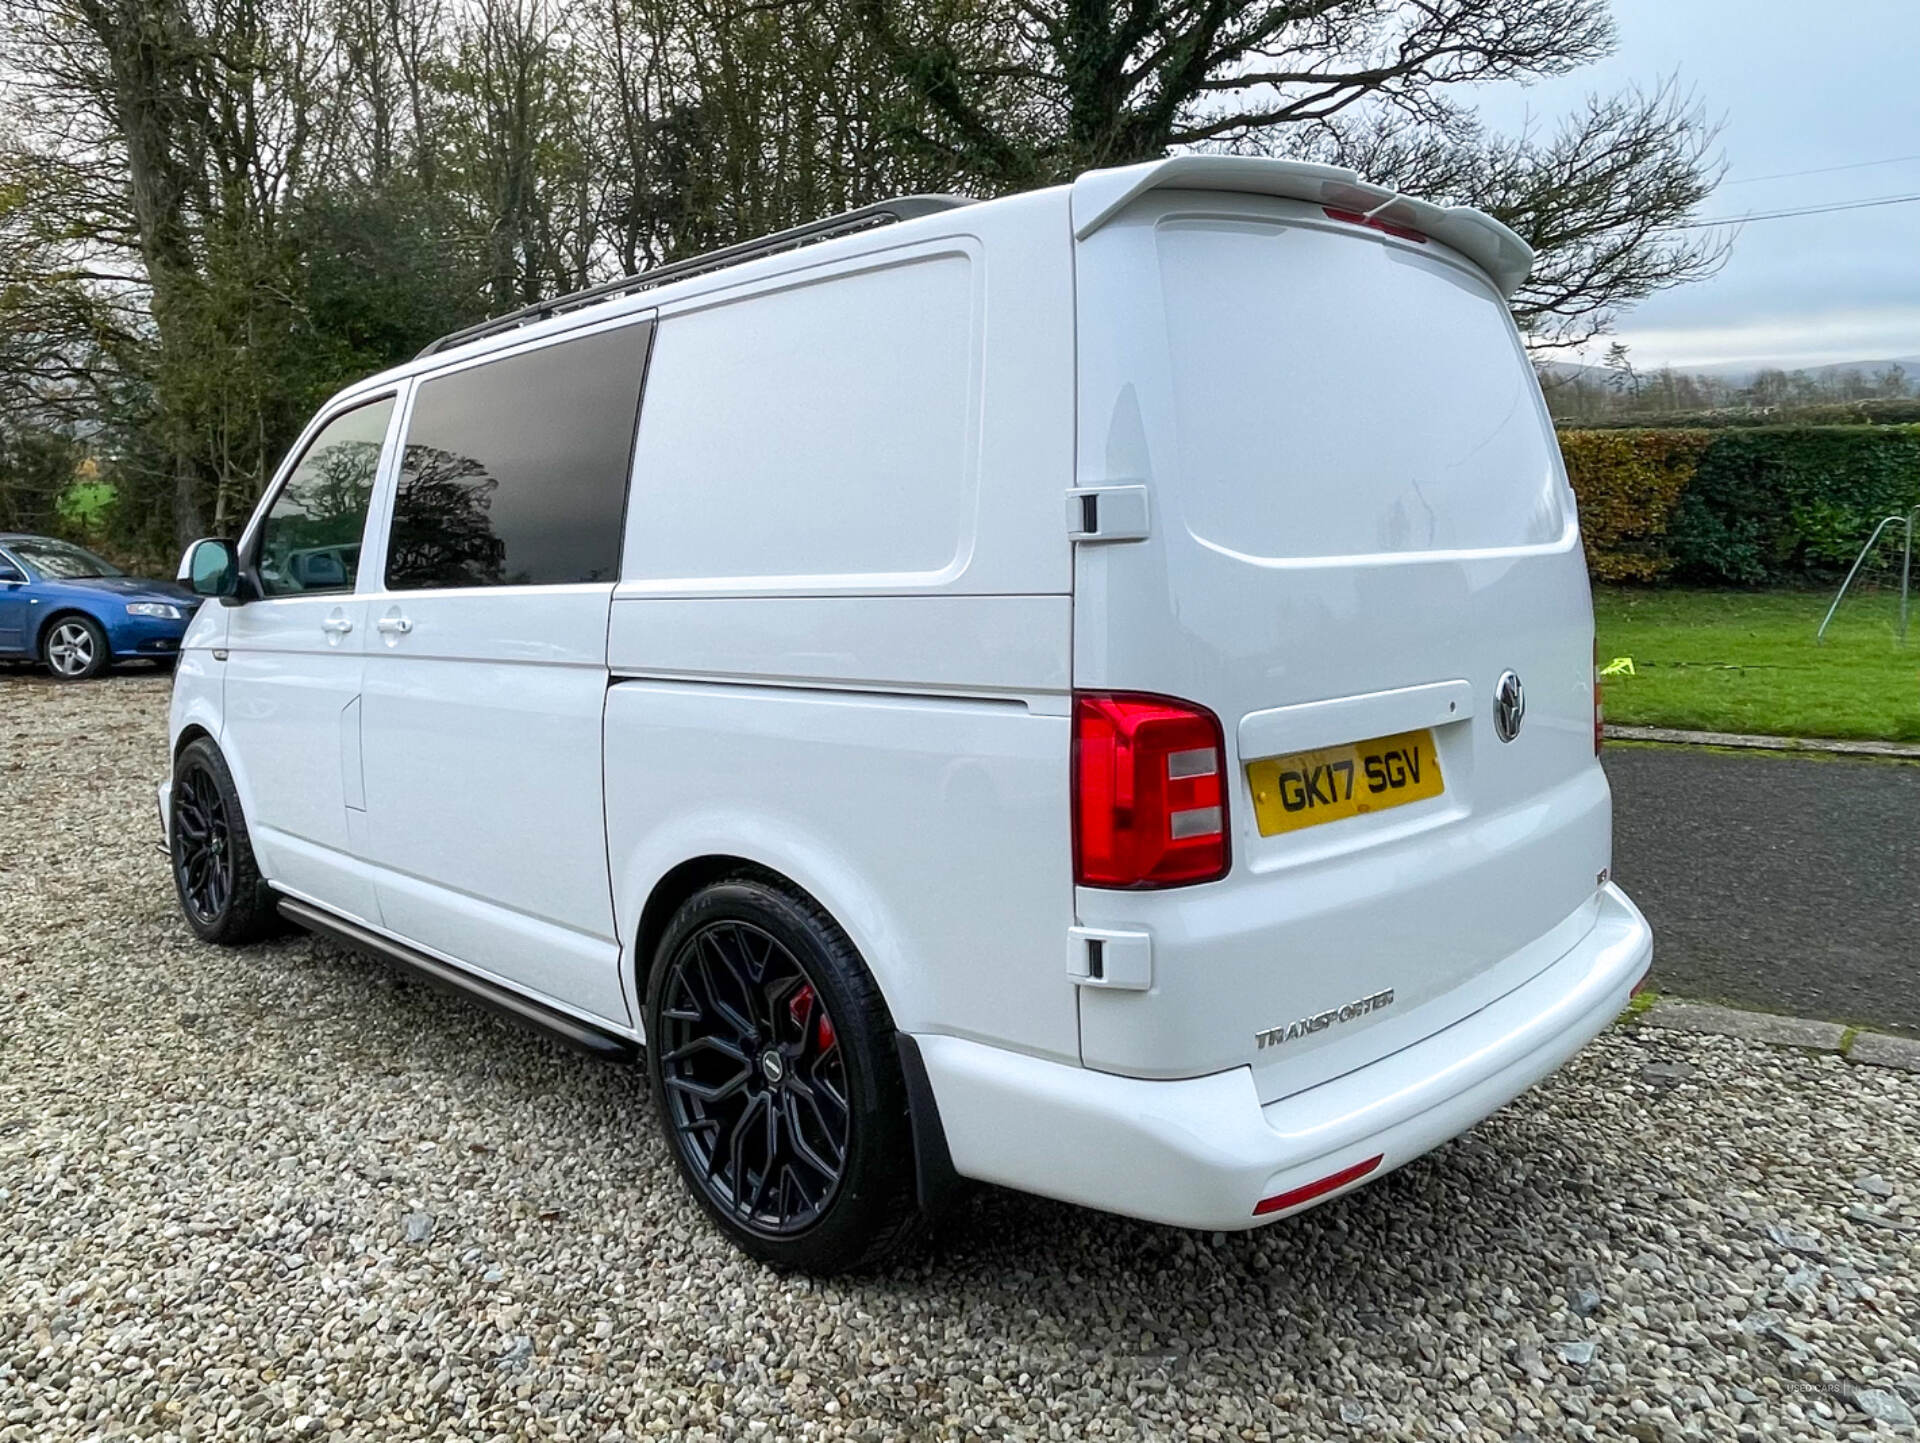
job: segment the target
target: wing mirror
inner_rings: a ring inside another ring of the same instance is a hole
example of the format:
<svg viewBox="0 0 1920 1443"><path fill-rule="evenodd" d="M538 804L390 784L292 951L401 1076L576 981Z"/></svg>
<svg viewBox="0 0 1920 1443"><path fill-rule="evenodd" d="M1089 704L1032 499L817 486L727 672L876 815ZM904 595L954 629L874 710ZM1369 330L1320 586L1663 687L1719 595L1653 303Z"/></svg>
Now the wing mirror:
<svg viewBox="0 0 1920 1443"><path fill-rule="evenodd" d="M9 562L0 559L0 585L9 586L25 585L28 577Z"/></svg>
<svg viewBox="0 0 1920 1443"><path fill-rule="evenodd" d="M235 544L226 539L204 538L191 543L182 558L176 578L200 596L219 598L232 604L239 599L241 572Z"/></svg>

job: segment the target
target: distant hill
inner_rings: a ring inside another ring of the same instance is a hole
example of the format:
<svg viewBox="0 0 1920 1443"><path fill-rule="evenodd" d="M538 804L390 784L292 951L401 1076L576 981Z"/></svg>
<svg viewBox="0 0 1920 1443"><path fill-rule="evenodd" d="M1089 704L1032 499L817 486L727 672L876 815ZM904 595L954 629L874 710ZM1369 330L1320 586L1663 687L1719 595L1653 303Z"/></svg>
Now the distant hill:
<svg viewBox="0 0 1920 1443"><path fill-rule="evenodd" d="M1712 429L1775 426L1855 426L1920 425L1920 399L1908 397L1761 407L1745 406L1682 410L1650 410L1578 415L1557 414L1554 422L1559 429Z"/></svg>
<svg viewBox="0 0 1920 1443"><path fill-rule="evenodd" d="M1756 374L1764 370L1799 371L1818 381L1829 380L1846 371L1857 370L1869 377L1896 364L1912 375L1920 372L1920 354L1894 358L1841 362L1809 367L1789 361L1766 360L1731 362L1695 367L1675 367L1690 373L1709 375L1737 386L1751 385Z"/></svg>
<svg viewBox="0 0 1920 1443"><path fill-rule="evenodd" d="M1920 355L1793 368L1757 362L1730 363L1698 369L1633 367L1630 374L1596 365L1549 359L1538 366L1549 409L1560 426L1782 425L1911 424L1920 419L1916 385L1920 380Z"/></svg>
<svg viewBox="0 0 1920 1443"><path fill-rule="evenodd" d="M1826 382L1849 370L1856 370L1869 377L1892 366L1899 365L1912 377L1920 380L1920 354L1901 357L1839 362L1816 366L1805 366L1794 362L1766 359L1671 367L1674 371L1688 375L1705 375L1739 390L1751 385L1761 371L1777 370L1789 373L1801 372L1817 382ZM1604 366L1550 360L1541 364L1540 369L1556 379L1579 379L1595 384L1605 384L1609 374ZM1642 376L1656 374L1661 368L1635 364Z"/></svg>

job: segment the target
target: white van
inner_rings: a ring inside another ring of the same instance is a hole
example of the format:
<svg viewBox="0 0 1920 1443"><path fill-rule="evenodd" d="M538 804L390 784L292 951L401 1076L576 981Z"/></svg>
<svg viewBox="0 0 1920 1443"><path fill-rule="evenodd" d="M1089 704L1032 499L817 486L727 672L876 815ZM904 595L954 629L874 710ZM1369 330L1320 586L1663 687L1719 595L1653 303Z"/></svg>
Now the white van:
<svg viewBox="0 0 1920 1443"><path fill-rule="evenodd" d="M196 543L182 571L207 596L178 664L162 812L186 917L204 939L239 944L282 916L397 960L599 1052L646 1059L663 1128L691 1190L720 1227L757 1258L821 1271L868 1262L917 1232L961 1177L1190 1228L1248 1229L1325 1200L1454 1136L1554 1070L1616 1015L1651 964L1648 925L1609 879L1610 801L1598 750L1590 600L1574 506L1538 389L1503 300L1528 272L1528 248L1479 212L1431 207L1314 164L1181 156L983 204L923 198L856 213L503 317L340 393L308 427L239 540Z"/></svg>

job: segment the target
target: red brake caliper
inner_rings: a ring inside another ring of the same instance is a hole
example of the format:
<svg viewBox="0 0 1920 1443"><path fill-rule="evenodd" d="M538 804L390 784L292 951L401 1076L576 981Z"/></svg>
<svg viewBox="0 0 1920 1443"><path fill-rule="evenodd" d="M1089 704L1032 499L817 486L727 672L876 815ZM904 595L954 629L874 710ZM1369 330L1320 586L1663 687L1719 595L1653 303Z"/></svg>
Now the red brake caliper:
<svg viewBox="0 0 1920 1443"><path fill-rule="evenodd" d="M817 1000L813 987L808 983L804 983L790 998L789 1013L804 1035L810 1019L816 1008ZM817 1025L817 1043L822 1052L830 1050L835 1044L835 1033L831 1022L822 1009L819 1013Z"/></svg>

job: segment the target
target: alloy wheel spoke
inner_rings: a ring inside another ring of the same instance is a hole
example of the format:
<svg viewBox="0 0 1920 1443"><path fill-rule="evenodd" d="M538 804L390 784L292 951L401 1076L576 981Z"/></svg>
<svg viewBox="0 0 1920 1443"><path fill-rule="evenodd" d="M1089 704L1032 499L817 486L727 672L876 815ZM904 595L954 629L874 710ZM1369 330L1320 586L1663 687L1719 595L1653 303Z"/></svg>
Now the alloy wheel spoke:
<svg viewBox="0 0 1920 1443"><path fill-rule="evenodd" d="M844 1076L839 1064L836 1047L817 1059L807 1076L809 1094L819 1100L824 1100L843 1122L851 1114L844 1088Z"/></svg>
<svg viewBox="0 0 1920 1443"><path fill-rule="evenodd" d="M767 1094L760 1094L762 1105L760 1112L764 1120L762 1127L762 1160L756 1183L745 1209L749 1216L758 1213L780 1156L780 1113Z"/></svg>
<svg viewBox="0 0 1920 1443"><path fill-rule="evenodd" d="M705 1035L701 1035L663 1055L663 1061L671 1063L684 1060L704 1052L715 1052L745 1068L750 1060L745 1050L730 1040Z"/></svg>
<svg viewBox="0 0 1920 1443"><path fill-rule="evenodd" d="M723 948L716 937L716 949L729 954L753 1030L764 1040L776 1035L775 1018L767 996L769 955L765 948L755 948L752 939L736 923L726 930L727 943Z"/></svg>
<svg viewBox="0 0 1920 1443"><path fill-rule="evenodd" d="M727 1155L720 1143L720 1138L724 1130L717 1119L707 1118L700 1121L710 1125L713 1139L708 1151L705 1166L705 1178L710 1184L714 1181L724 1165Z"/></svg>
<svg viewBox="0 0 1920 1443"><path fill-rule="evenodd" d="M710 1012L732 1030L735 1037L743 1040L752 1036L754 1029L752 1022L728 1001L722 994L715 977L714 961L706 949L711 945L705 933L696 942L696 970L705 992L705 1003ZM726 965L723 958L720 965Z"/></svg>
<svg viewBox="0 0 1920 1443"><path fill-rule="evenodd" d="M819 1136L833 1150L834 1156L830 1166L837 1173L838 1167L844 1159L844 1113L836 1108L834 1117L829 1117L827 1109L822 1106L819 1089L797 1087L790 1090L795 1112L795 1131L800 1131L799 1111L803 1109L808 1113Z"/></svg>
<svg viewBox="0 0 1920 1443"><path fill-rule="evenodd" d="M746 1146L752 1137L751 1124L755 1117L766 1108L765 1094L759 1094L752 1099L736 1120L728 1139L728 1152L736 1209L751 1212L751 1206L742 1207L742 1193L748 1174Z"/></svg>
<svg viewBox="0 0 1920 1443"><path fill-rule="evenodd" d="M793 1154L829 1183L839 1175L838 1161L829 1161L816 1150L806 1136L798 1110L799 1106L797 1095L789 1091L784 1100L787 1143Z"/></svg>
<svg viewBox="0 0 1920 1443"><path fill-rule="evenodd" d="M669 1075L665 1078L667 1087L708 1104L723 1101L744 1089L752 1071L743 1065L739 1072L718 1083L701 1083L685 1076Z"/></svg>

